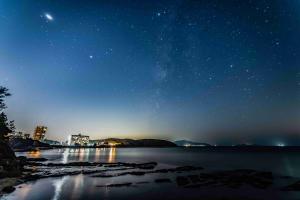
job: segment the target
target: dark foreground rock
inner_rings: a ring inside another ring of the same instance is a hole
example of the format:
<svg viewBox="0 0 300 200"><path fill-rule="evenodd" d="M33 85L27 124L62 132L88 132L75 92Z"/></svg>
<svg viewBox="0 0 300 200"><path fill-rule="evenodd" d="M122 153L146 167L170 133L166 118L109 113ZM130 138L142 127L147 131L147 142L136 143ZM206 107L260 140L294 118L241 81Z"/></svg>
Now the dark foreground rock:
<svg viewBox="0 0 300 200"><path fill-rule="evenodd" d="M223 186L233 188L238 188L244 185L249 185L253 187L261 189L265 189L272 185L273 181L273 176L271 172L267 172L259 171L244 169L239 170L219 171L220 172L202 173L193 175L185 176L178 176L176 180L178 186L183 186L187 188L191 188L209 186Z"/></svg>
<svg viewBox="0 0 300 200"><path fill-rule="evenodd" d="M195 166L183 166L171 168L159 169L153 169L157 166L157 162L139 163L125 163L121 162L113 163L87 162L54 163L43 162L48 159L38 158L40 159L27 159L24 157L19 157L14 159L19 163L23 163L24 167L22 174L19 178L12 178L14 179L19 179L12 184L1 185L0 194L3 193L13 192L15 188L13 186L18 184L43 178L58 177L63 177L61 176L84 174L84 175L91 174L91 177L97 177L106 178L129 175L134 176L143 176L147 174L163 174L168 177L160 177L160 175L155 175L151 183L161 184L166 183L175 184L179 187L188 188L217 187L232 188L237 189L245 185L251 186L257 189L266 189L272 185L275 178L280 178L283 176L274 177L272 172L247 169L228 170L224 171L202 172L203 168ZM148 181L144 181L139 178L139 182L133 182L117 183L105 185L97 185L97 187L123 187L136 186L149 183ZM298 181L281 189L284 191L300 191L300 181ZM165 174L166 173L173 173L173 175Z"/></svg>
<svg viewBox="0 0 300 200"><path fill-rule="evenodd" d="M189 178L187 177L182 176L178 176L176 179L177 185L180 186L184 186L189 184L190 182Z"/></svg>
<svg viewBox="0 0 300 200"><path fill-rule="evenodd" d="M108 163L90 162L78 162L60 163L45 163L35 162L39 160L28 160L27 164L32 166L36 166L55 167L83 167L87 166L102 167L100 166L112 168L117 167L129 167L141 169L154 169L157 165L157 163L155 162L141 163L142 164L132 163L124 163L120 162L116 163ZM41 158L40 157L41 161L46 161Z"/></svg>
<svg viewBox="0 0 300 200"><path fill-rule="evenodd" d="M10 193L14 191L15 189L15 187L11 186L6 186L8 187L4 187L2 190L3 193Z"/></svg>
<svg viewBox="0 0 300 200"><path fill-rule="evenodd" d="M158 183L168 183L173 182L168 178L163 178L159 179L155 179L155 181L153 182Z"/></svg>
<svg viewBox="0 0 300 200"><path fill-rule="evenodd" d="M136 184L148 184L150 182L146 181L139 181L141 182L136 182Z"/></svg>
<svg viewBox="0 0 300 200"><path fill-rule="evenodd" d="M108 174L104 173L91 176L94 177L99 177L106 178L122 176L129 175L138 176L142 176L146 174L164 173L178 173L194 171L200 170L204 169L201 167L187 166L183 166L181 167L171 168L154 170L150 171L131 171L114 174ZM136 167L139 169L143 169L144 168Z"/></svg>
<svg viewBox="0 0 300 200"><path fill-rule="evenodd" d="M123 186L127 187L132 185L132 183L128 182L124 183L114 184L102 185L98 185L95 187L125 187Z"/></svg>
<svg viewBox="0 0 300 200"><path fill-rule="evenodd" d="M20 176L22 172L23 162L18 159L7 143L0 141L0 178L9 177L15 177Z"/></svg>

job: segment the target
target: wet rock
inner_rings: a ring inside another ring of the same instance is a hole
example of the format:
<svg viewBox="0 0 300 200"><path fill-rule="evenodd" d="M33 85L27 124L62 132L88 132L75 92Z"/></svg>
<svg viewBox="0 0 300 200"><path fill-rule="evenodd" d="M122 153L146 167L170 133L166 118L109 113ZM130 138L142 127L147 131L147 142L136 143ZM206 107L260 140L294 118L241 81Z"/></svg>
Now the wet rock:
<svg viewBox="0 0 300 200"><path fill-rule="evenodd" d="M161 173L176 172L185 172L194 171L201 170L204 168L200 167L187 166L184 166L180 167L165 169L161 169L150 172L151 173Z"/></svg>
<svg viewBox="0 0 300 200"><path fill-rule="evenodd" d="M125 172L117 174L104 174L94 175L91 177L115 177L128 175L141 176L145 175L146 174L161 173L165 173L174 172L172 173L178 172L191 171L204 169L201 167L197 167L187 166L183 166L185 167L180 167L165 169L161 169L150 171L133 171ZM133 168L128 168L131 169L136 169L136 168L140 169L140 164L136 165L137 164L132 164L128 163L130 164L126 164L126 166L129 166ZM141 164L144 165L144 166L150 164L148 163L145 164ZM112 171L114 170L107 170L107 172ZM134 165L136 167L133 167Z"/></svg>
<svg viewBox="0 0 300 200"><path fill-rule="evenodd" d="M184 186L189 184L190 182L188 178L189 177L179 176L176 178L177 185L180 186Z"/></svg>
<svg viewBox="0 0 300 200"><path fill-rule="evenodd" d="M136 182L136 184L148 184L150 182L146 181L142 181L140 182Z"/></svg>
<svg viewBox="0 0 300 200"><path fill-rule="evenodd" d="M188 177L192 182L193 183L199 183L201 181L198 175L189 175Z"/></svg>
<svg viewBox="0 0 300 200"><path fill-rule="evenodd" d="M146 174L146 172L142 171L133 171L131 172L126 172L125 174L133 175L137 176L141 176Z"/></svg>
<svg viewBox="0 0 300 200"><path fill-rule="evenodd" d="M92 177L105 178L109 178L114 177L117 175L109 174L99 174L91 176Z"/></svg>
<svg viewBox="0 0 300 200"><path fill-rule="evenodd" d="M91 177L98 177L107 178L121 176L127 175L142 176L146 174L146 172L144 171L132 171L128 172L125 172L117 174L107 174L103 173L103 174L94 175Z"/></svg>
<svg viewBox="0 0 300 200"><path fill-rule="evenodd" d="M10 193L14 191L15 189L15 187L11 186L7 186L3 188L2 191L2 192L6 193Z"/></svg>
<svg viewBox="0 0 300 200"><path fill-rule="evenodd" d="M24 176L23 179L25 182L30 181L31 181L44 178L56 177L69 176L81 174L83 172L80 170L76 170L78 171L58 171L54 172L46 171L39 172L35 174L29 174Z"/></svg>
<svg viewBox="0 0 300 200"><path fill-rule="evenodd" d="M113 184L105 185L98 185L95 187L127 187L132 185L132 183L128 182L126 183Z"/></svg>
<svg viewBox="0 0 300 200"><path fill-rule="evenodd" d="M49 159L43 158L27 158L26 160L29 162L44 162L48 160Z"/></svg>
<svg viewBox="0 0 300 200"><path fill-rule="evenodd" d="M273 174L270 172L259 171L244 169L240 169L238 170L220 171L208 173L202 173L199 175L189 175L185 177L192 184L186 185L188 184L181 184L181 186L184 186L190 188L207 186L211 186L215 187L220 186L224 186L232 188L238 188L243 185L246 184L256 188L263 189L265 189L272 185L273 178ZM184 180L183 178L180 179Z"/></svg>
<svg viewBox="0 0 300 200"><path fill-rule="evenodd" d="M138 163L137 168L142 169L154 169L157 165L157 163L155 162L148 162L150 163L139 164Z"/></svg>
<svg viewBox="0 0 300 200"><path fill-rule="evenodd" d="M205 169L203 167L199 167L189 166L184 166L180 167L177 167L173 170L179 172L180 171L181 172L192 171L196 170L200 170Z"/></svg>
<svg viewBox="0 0 300 200"><path fill-rule="evenodd" d="M155 183L169 183L172 181L168 178L163 178L159 179L155 179Z"/></svg>
<svg viewBox="0 0 300 200"><path fill-rule="evenodd" d="M167 173L171 170L169 169L158 169L160 170L156 170L150 173Z"/></svg>
<svg viewBox="0 0 300 200"><path fill-rule="evenodd" d="M65 167L84 166L96 166L100 167L101 166L109 168L122 167L129 167L141 169L153 169L156 167L157 163L155 162L143 163L139 164L135 163L120 163L122 162L114 163L106 163L88 162L78 162L60 163L48 163L46 164L33 161L28 161L28 165L34 166L38 166L57 167Z"/></svg>
<svg viewBox="0 0 300 200"><path fill-rule="evenodd" d="M68 163L49 163L45 165L48 166L62 166L60 167L65 166L99 166L103 165L101 163L85 162L70 162Z"/></svg>
<svg viewBox="0 0 300 200"><path fill-rule="evenodd" d="M157 163L155 162L151 162L138 164L136 163L123 163L120 162L116 163L107 163L103 165L106 167L111 167L109 168L116 167L124 166L131 167L141 169L154 169L157 165Z"/></svg>

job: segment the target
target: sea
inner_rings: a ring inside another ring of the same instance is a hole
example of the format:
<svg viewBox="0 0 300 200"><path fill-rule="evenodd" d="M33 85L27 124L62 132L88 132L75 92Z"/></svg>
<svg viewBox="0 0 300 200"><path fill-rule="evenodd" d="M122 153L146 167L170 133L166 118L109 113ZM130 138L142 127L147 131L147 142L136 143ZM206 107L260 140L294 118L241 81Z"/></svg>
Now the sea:
<svg viewBox="0 0 300 200"><path fill-rule="evenodd" d="M18 185L13 193L3 196L2 199L13 200L35 200L82 199L140 199L144 200L149 199L254 199L300 199L299 192L290 192L282 191L276 185L268 189L256 189L249 186L245 186L240 189L230 189L222 187L185 188L179 187L176 183L176 177L181 174L166 173L164 174L146 174L142 176L134 176L130 175L104 178L81 174L77 175L41 179ZM178 147L170 148L85 148L71 149L67 148L28 152L17 153L18 156L23 156L35 158L47 158L49 162L61 163L76 162L94 162L115 163L120 162L135 163L158 162L157 168L169 168L181 166L200 166L204 168L204 171L213 171L243 169L253 169L263 171L271 171L275 176L282 177L293 177L294 180L300 179L300 156L299 152L250 152L228 151L204 151L200 148L182 148ZM117 184L127 182L134 183L130 186L120 187L97 187L100 185ZM168 178L172 182L160 183L153 181L158 178Z"/></svg>

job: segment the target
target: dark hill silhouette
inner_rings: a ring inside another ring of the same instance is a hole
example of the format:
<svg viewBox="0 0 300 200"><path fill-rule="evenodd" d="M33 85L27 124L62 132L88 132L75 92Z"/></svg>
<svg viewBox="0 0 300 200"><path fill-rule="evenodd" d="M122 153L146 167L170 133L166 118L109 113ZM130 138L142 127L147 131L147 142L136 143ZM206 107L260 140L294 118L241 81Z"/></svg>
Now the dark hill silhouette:
<svg viewBox="0 0 300 200"><path fill-rule="evenodd" d="M99 140L101 141L105 144L113 143L117 143L119 147L120 146L137 147L174 147L177 145L172 142L166 140L152 139L141 139L137 140L131 139L110 138L106 138L108 139Z"/></svg>

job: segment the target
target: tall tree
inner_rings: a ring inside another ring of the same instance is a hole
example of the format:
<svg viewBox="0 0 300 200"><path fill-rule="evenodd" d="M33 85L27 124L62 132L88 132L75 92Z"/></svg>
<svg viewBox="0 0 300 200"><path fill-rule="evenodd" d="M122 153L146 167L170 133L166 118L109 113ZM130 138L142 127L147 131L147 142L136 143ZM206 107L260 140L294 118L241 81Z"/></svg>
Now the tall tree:
<svg viewBox="0 0 300 200"><path fill-rule="evenodd" d="M0 111L4 110L6 107L5 103L4 102L4 98L8 96L11 96L11 94L9 93L7 88L0 86Z"/></svg>
<svg viewBox="0 0 300 200"><path fill-rule="evenodd" d="M8 122L6 114L2 111L6 108L5 102L4 104L4 99L9 96L11 95L8 91L8 89L4 87L0 86L0 121L0 141L3 141L7 139L7 135L13 131L9 128L14 128L14 124L13 121Z"/></svg>

